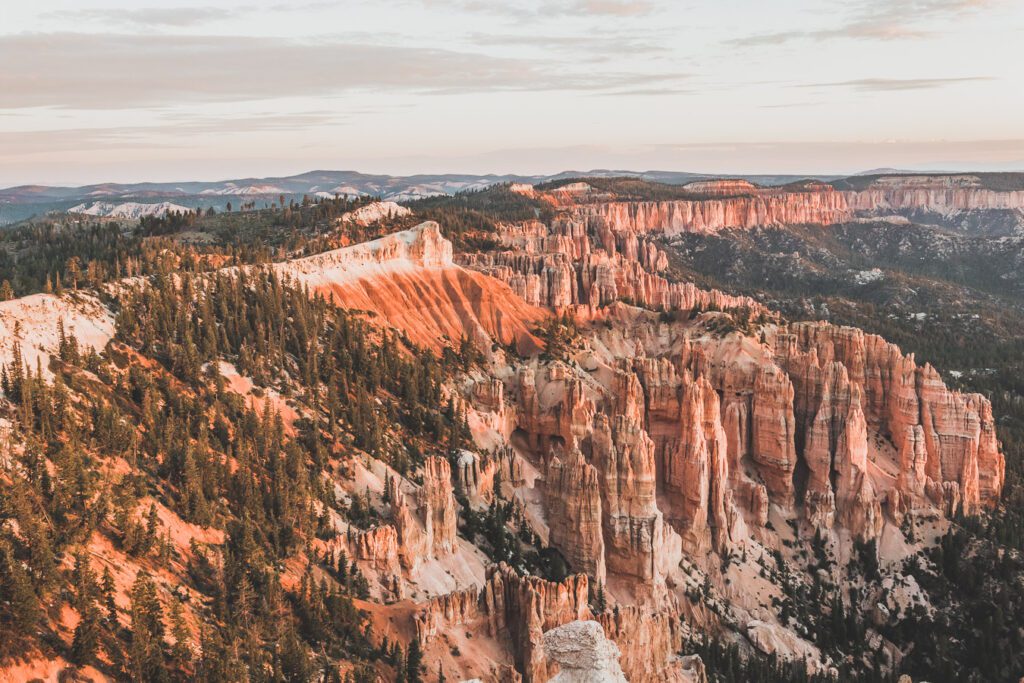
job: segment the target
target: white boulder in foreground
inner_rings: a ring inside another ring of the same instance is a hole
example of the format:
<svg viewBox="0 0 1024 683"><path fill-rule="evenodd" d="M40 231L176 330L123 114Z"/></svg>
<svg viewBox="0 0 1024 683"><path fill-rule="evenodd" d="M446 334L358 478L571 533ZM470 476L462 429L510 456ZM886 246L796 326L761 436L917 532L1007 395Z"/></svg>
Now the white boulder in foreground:
<svg viewBox="0 0 1024 683"><path fill-rule="evenodd" d="M595 621L573 621L544 633L544 647L548 658L558 663L560 670L548 683L628 683L618 662L620 651L616 644L605 637L602 627Z"/></svg>

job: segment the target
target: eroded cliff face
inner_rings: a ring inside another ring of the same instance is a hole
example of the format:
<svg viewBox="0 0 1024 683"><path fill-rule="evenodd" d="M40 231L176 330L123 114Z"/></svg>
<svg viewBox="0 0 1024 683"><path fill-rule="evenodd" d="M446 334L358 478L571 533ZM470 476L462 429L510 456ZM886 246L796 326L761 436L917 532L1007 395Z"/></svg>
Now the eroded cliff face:
<svg viewBox="0 0 1024 683"><path fill-rule="evenodd" d="M904 356L895 345L856 329L820 323L802 323L789 326L771 338L779 364L787 369L797 388L794 408L806 426L805 457L812 472L807 490L821 490L825 466L832 461L841 489L838 507L870 497L871 481L864 478L866 434L869 422L889 443L891 450L883 455L895 464L895 482L888 476L882 484L897 491L901 508L923 506L925 497L951 514L960 511L970 515L982 507L995 505L1005 477L1005 462L997 443L990 402L982 396L949 391L933 367L916 365L912 356ZM861 510L856 515L876 513Z"/></svg>
<svg viewBox="0 0 1024 683"><path fill-rule="evenodd" d="M458 515L456 511L455 490L452 484L452 468L446 460L435 456L426 460L423 467L423 483L411 497L397 486L391 500L391 518L396 531L399 558L403 567L414 572L424 560L449 555L456 551L458 542L457 531Z"/></svg>
<svg viewBox="0 0 1024 683"><path fill-rule="evenodd" d="M703 290L688 282L670 282L661 274L668 266L668 256L645 236L648 230L591 219L563 217L554 221L550 227L535 221L521 226L503 226L499 235L501 250L459 255L458 260L467 267L481 271L506 283L519 297L533 305L559 309L583 305L592 311L621 299L659 310L685 310L713 308L724 309L746 307L756 311L762 310L760 304L746 297L732 296L716 290Z"/></svg>
<svg viewBox="0 0 1024 683"><path fill-rule="evenodd" d="M777 648L783 657L821 656L761 596L779 588L774 556L816 536L849 553L850 540L892 538L908 515L939 519L961 512L969 515L996 504L1006 472L989 403L983 396L949 391L935 371L873 334L823 323L778 324L759 303L668 281L666 256L648 236L652 224L681 225L674 210L621 209L622 213L585 213L606 203L567 209L548 226L535 221L500 228L498 250L456 257L461 266L447 265L444 247L422 249L433 256L415 272L456 270L483 283L478 296L486 298L500 279L514 312L525 310L574 315L579 332L560 359L535 352L517 356L491 346L454 405L471 415L478 448L424 462L420 487L407 482L394 493L386 525L351 536L350 555L371 570L410 579L440 557L450 559L443 572L466 560L457 535L456 486L477 511L499 498L513 504L519 518L578 573L561 582L525 576L507 565L492 565L480 580L415 605L414 636L435 649L455 627L491 639L525 681L546 681L558 668L544 655L543 633L569 622L594 618L621 652L620 663L628 681L687 680L700 668L676 657L683 644L683 625L739 632L756 648ZM762 207L697 214L760 222L777 209L784 220L805 222L804 209L774 195L757 197ZM850 209L840 193L811 186L788 194L823 198L814 208L833 218ZM430 305L389 319L397 328L424 331L440 309ZM496 312L495 325L483 327L484 342L509 342ZM704 188L711 201L727 203L743 199ZM714 309L745 313L746 325ZM473 295L461 308L479 309Z"/></svg>
<svg viewBox="0 0 1024 683"><path fill-rule="evenodd" d="M855 215L845 194L830 189L811 192L787 192L765 195L652 202L612 202L582 206L579 211L590 220L605 224L613 230L643 234L652 232L671 236L686 232L714 232L726 228L746 229L764 226L790 224L832 224L851 219Z"/></svg>
<svg viewBox="0 0 1024 683"><path fill-rule="evenodd" d="M557 670L544 654L543 633L569 622L588 619L590 613L588 602L588 581L586 575L577 575L558 583L532 577L523 577L504 564L491 570L481 595L490 636L508 639L511 644L517 668L522 674L524 683L547 681Z"/></svg>
<svg viewBox="0 0 1024 683"><path fill-rule="evenodd" d="M413 228L369 242L275 265L275 270L344 307L369 312L378 320L400 329L417 344L437 350L464 337L484 348L494 341L517 346L524 353L537 348L530 327L544 316L544 312L524 302L499 281L453 264L452 243L441 236L438 223L427 221Z"/></svg>
<svg viewBox="0 0 1024 683"><path fill-rule="evenodd" d="M1024 191L997 191L983 187L976 176L902 176L878 178L864 189L855 191L839 190L822 183L805 183L799 187L759 187L742 180L705 181L690 184L683 188L695 194L693 198L665 201L621 201L596 199L573 202L580 219L615 233L639 234L655 233L671 236L686 232L711 233L728 228L749 229L759 227L798 224L829 225L881 213L906 212L949 214L988 210L1015 210L1024 208Z"/></svg>

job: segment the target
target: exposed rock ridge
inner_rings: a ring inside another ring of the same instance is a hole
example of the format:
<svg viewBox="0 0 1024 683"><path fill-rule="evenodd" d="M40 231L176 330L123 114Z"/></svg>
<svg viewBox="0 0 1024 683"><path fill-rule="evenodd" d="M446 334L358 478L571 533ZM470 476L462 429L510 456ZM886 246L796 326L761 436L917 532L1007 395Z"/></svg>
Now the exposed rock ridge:
<svg viewBox="0 0 1024 683"><path fill-rule="evenodd" d="M852 219L853 212L844 193L836 192L830 191L784 193L763 195L685 200L625 202L618 201L596 204L583 204L578 209L579 214L598 228L605 226L616 232L627 232L636 234L659 233L669 237L688 232L708 233L731 227L745 229L763 226L793 224L832 224Z"/></svg>
<svg viewBox="0 0 1024 683"><path fill-rule="evenodd" d="M1024 191L997 191L958 181L959 176L880 178L862 191L837 191L832 186L820 183L808 183L798 188L766 188L735 180L698 182L687 185L686 189L705 196L700 198L659 201L616 201L581 203L575 207L575 214L598 229L606 228L616 232L637 234L658 233L670 236L688 232L707 233L727 228L747 229L774 225L803 224L828 225L851 220L854 216L887 211L921 211L947 214L957 212L984 210L1011 210L1024 208Z"/></svg>
<svg viewBox="0 0 1024 683"><path fill-rule="evenodd" d="M467 338L483 349L490 349L492 342L516 345L521 352L529 353L539 346L529 329L545 315L544 311L528 304L514 294L505 283L454 265L452 243L442 236L437 223L428 221L408 230L397 232L373 241L271 266L277 273L326 296L340 306L361 311L366 311L405 333L413 342L437 350Z"/></svg>
<svg viewBox="0 0 1024 683"><path fill-rule="evenodd" d="M668 266L668 256L652 241L642 236L642 231L609 229L607 225L561 217L553 222L550 228L538 222L515 226L502 226L499 236L504 250L460 255L459 260L466 266L479 270L507 283L513 291L530 304L560 309L572 306L588 307L592 310L620 300L658 310L685 310L715 308L724 309L746 307L756 311L764 310L760 304L747 297L729 295L717 290L703 290L688 282L670 282L661 274Z"/></svg>

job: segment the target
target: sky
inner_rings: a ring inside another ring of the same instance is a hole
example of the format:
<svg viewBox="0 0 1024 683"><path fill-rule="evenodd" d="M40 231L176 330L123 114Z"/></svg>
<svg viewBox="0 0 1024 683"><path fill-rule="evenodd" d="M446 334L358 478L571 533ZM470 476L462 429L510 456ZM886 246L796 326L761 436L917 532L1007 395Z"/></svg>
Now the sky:
<svg viewBox="0 0 1024 683"><path fill-rule="evenodd" d="M1024 70L1020 69L1024 29L1023 0L559 0L236 0L200 3L193 0L0 0L0 185L220 179L285 175L319 168L380 173L542 173L603 168L734 173L845 174L883 167L929 170L1024 170Z"/></svg>

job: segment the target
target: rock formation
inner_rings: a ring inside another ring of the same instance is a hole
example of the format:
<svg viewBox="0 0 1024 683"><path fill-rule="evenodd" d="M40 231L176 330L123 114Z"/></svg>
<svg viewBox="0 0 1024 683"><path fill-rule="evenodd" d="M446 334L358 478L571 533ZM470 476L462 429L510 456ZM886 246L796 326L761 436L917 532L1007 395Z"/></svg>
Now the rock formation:
<svg viewBox="0 0 1024 683"><path fill-rule="evenodd" d="M601 614L596 617L606 636L618 645L621 655L619 662L631 683L705 683L704 667L699 657L683 658L678 655L683 645L683 637L680 631L680 622L670 610L664 609L657 611L631 605Z"/></svg>
<svg viewBox="0 0 1024 683"><path fill-rule="evenodd" d="M605 548L602 524L602 486L597 468L586 460L582 452L576 447L568 453L555 453L550 457L545 474L545 485L548 513L549 541L556 547L560 548L571 566L600 582L605 582L606 573Z"/></svg>
<svg viewBox="0 0 1024 683"><path fill-rule="evenodd" d="M414 621L417 639L424 644L440 634L460 625L472 624L480 615L480 590L471 588L435 597L423 604L414 616Z"/></svg>
<svg viewBox="0 0 1024 683"><path fill-rule="evenodd" d="M558 664L558 673L549 679L550 683L627 683L618 661L620 653L618 647L604 636L601 625L594 621L576 621L554 628L544 634L544 648L548 659Z"/></svg>
<svg viewBox="0 0 1024 683"><path fill-rule="evenodd" d="M571 306L584 306L592 310L618 300L628 301L651 308L671 310L747 308L762 311L761 305L747 297L731 296L716 290L702 290L688 282L671 282L660 274L668 265L667 255L638 230L613 230L601 222L566 219L554 222L550 228L540 223L501 228L502 249L490 252L460 255L460 261L468 267L479 270L507 283L516 294L532 305L561 309Z"/></svg>
<svg viewBox="0 0 1024 683"><path fill-rule="evenodd" d="M503 283L453 264L451 243L441 236L437 223L427 221L413 228L369 242L275 265L278 272L345 307L375 313L383 322L400 330L415 343L434 349L468 338L483 348L489 348L492 341L517 345L524 353L538 347L529 330L533 323L545 314L513 294Z"/></svg>
<svg viewBox="0 0 1024 683"><path fill-rule="evenodd" d="M587 577L582 575L573 576L558 584L534 577L522 577L503 564L491 569L481 597L488 622L488 632L493 637L505 637L511 642L516 668L522 673L524 683L536 683L549 680L554 669L545 656L543 646L543 633L561 625L589 618Z"/></svg>
<svg viewBox="0 0 1024 683"><path fill-rule="evenodd" d="M431 553L435 556L453 552L457 541L457 519L456 504L451 478L450 465L446 459L438 456L434 456L427 459L424 464L423 484L417 492L420 510L424 520L427 543Z"/></svg>
<svg viewBox="0 0 1024 683"><path fill-rule="evenodd" d="M580 217L599 226L598 230L640 235L654 233L671 236L687 232L710 233L728 228L749 229L757 227L798 224L828 225L853 220L856 216L898 211L942 213L988 210L1012 210L1024 208L1024 191L997 191L983 187L976 176L901 176L876 178L865 189L856 191L839 191L824 183L808 182L798 186L760 187L743 180L703 181L685 186L694 198L662 201L606 201L589 199L573 202Z"/></svg>
<svg viewBox="0 0 1024 683"><path fill-rule="evenodd" d="M398 533L393 525L384 525L356 533L347 544L349 556L356 560L365 562L378 571L396 574L400 571L398 549Z"/></svg>
<svg viewBox="0 0 1024 683"><path fill-rule="evenodd" d="M922 484L942 506L969 514L981 507L994 505L1005 476L1005 462L995 438L990 403L983 396L947 390L934 368L916 365L912 356L903 356L898 348L860 330L821 323L794 324L774 337L778 362L790 375L796 387L794 409L807 428L803 450L812 470L819 465L818 487L820 491L827 448L844 428L842 415L856 408L862 415L853 414L854 426L844 432L846 447L853 447L848 463L855 471L861 468L862 423L875 424L901 451L899 481L908 486L899 493L906 501L920 500ZM839 498L869 495L862 484L854 482ZM852 469L848 476L858 477Z"/></svg>
<svg viewBox="0 0 1024 683"><path fill-rule="evenodd" d="M824 186L814 191L782 192L749 196L704 198L689 200L617 202L583 205L579 211L590 220L607 224L614 231L642 234L655 232L671 236L686 232L715 232L724 228L739 228L746 229L762 226L790 224L831 224L850 219L854 216L844 193L834 191L831 187Z"/></svg>
<svg viewBox="0 0 1024 683"><path fill-rule="evenodd" d="M410 505L408 497L398 486L392 499L391 514L397 536L398 554L402 565L406 570L415 571L423 560L452 553L457 549L457 511L449 463L445 458L434 456L425 460L422 486L416 490L414 497L415 506Z"/></svg>

